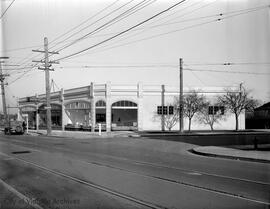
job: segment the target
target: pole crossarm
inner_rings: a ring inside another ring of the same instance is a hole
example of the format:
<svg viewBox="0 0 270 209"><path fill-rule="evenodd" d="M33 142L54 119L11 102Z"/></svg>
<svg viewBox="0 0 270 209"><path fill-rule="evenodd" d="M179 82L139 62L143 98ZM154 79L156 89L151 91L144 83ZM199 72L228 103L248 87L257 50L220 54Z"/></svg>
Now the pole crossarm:
<svg viewBox="0 0 270 209"><path fill-rule="evenodd" d="M46 69L46 67L38 67L39 70L45 70L54 71L54 69L53 68L49 68L49 65Z"/></svg>
<svg viewBox="0 0 270 209"><path fill-rule="evenodd" d="M34 52L44 53L44 59L38 60L33 60L33 62L42 63L44 64L43 67L38 67L39 70L44 70L45 72L45 77L46 95L46 108L45 106L46 111L46 115L47 131L47 135L50 135L52 131L52 127L51 120L52 122L51 115L51 106L50 89L51 91L50 85L50 81L49 83L50 76L49 72L54 70L53 68L49 68L53 65L51 64L59 64L59 62L57 61L49 61L49 54L59 54L59 53L54 51L50 52L48 50L48 40L45 36L44 41L44 50L31 50Z"/></svg>
<svg viewBox="0 0 270 209"><path fill-rule="evenodd" d="M31 62L41 63L45 63L45 60L34 60ZM50 61L47 63L52 64L60 64L59 61Z"/></svg>
<svg viewBox="0 0 270 209"><path fill-rule="evenodd" d="M59 54L59 52L53 51L49 52L51 51L46 51L48 52L41 50L31 50L34 52L44 53L53 54Z"/></svg>

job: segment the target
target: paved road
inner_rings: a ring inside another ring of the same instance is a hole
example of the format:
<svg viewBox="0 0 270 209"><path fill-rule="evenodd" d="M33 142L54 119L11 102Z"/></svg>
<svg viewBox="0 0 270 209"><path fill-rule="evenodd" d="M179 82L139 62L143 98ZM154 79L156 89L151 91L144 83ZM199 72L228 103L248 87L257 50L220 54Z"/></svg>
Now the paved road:
<svg viewBox="0 0 270 209"><path fill-rule="evenodd" d="M0 135L0 179L30 199L45 200L33 202L44 208L48 207L46 203L50 203L52 208L68 208L87 208L86 204L90 208L142 208L146 207L155 208L257 208L269 208L270 192L270 164L202 157L192 154L187 151L195 146L191 144L139 138L113 138L69 139L42 137L20 136L8 136ZM77 206L57 203L61 200L72 200Z"/></svg>

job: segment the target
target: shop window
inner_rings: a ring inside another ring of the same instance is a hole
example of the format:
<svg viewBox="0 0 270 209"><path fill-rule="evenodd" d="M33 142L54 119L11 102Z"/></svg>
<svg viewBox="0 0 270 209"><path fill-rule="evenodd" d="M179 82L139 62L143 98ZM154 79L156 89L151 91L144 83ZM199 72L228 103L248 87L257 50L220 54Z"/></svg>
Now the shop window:
<svg viewBox="0 0 270 209"><path fill-rule="evenodd" d="M173 115L174 113L174 107L173 106L169 106L169 115Z"/></svg>
<svg viewBox="0 0 270 209"><path fill-rule="evenodd" d="M137 104L133 102L124 100L120 101L119 101L112 104L113 107L137 107Z"/></svg>
<svg viewBox="0 0 270 209"><path fill-rule="evenodd" d="M210 115L214 115L220 113L218 114L224 115L225 109L225 107L223 106L209 106L208 109L208 114Z"/></svg>
<svg viewBox="0 0 270 209"><path fill-rule="evenodd" d="M105 107L106 105L106 103L102 100L98 100L100 101L96 102L96 107Z"/></svg>
<svg viewBox="0 0 270 209"><path fill-rule="evenodd" d="M169 114L173 114L173 106L157 106L157 114L161 115L164 114L162 115L167 115L169 113ZM168 111L169 109L169 112Z"/></svg>
<svg viewBox="0 0 270 209"><path fill-rule="evenodd" d="M157 109L157 113L158 115L162 115L162 106L158 106Z"/></svg>

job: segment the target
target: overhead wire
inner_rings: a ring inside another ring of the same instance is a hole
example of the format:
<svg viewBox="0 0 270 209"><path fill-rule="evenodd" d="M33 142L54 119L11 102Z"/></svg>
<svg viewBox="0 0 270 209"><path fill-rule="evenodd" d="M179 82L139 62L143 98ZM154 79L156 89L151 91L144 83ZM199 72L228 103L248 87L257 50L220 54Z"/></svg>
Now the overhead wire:
<svg viewBox="0 0 270 209"><path fill-rule="evenodd" d="M117 33L108 33L106 34L102 34L99 36L113 35ZM145 7L151 4L157 0L152 0L152 3L150 0L149 4L147 1L146 3L148 4L143 7ZM89 24L88 26L87 26L81 30L77 32L80 32L86 28L90 26ZM137 10L132 12L132 14L138 10L140 9L139 7ZM93 37L94 33L92 34L91 35L90 37ZM122 17L122 18L117 21L117 22L121 20L121 19L125 17ZM90 36L86 37L84 38L90 38L88 37ZM184 9L186 9L185 7ZM96 35L95 37L97 37Z"/></svg>
<svg viewBox="0 0 270 209"><path fill-rule="evenodd" d="M94 15L89 18L75 27L74 27L70 30L66 32L60 36L59 36L52 41L53 42L57 40L61 37L69 33L75 29L76 29L91 19L98 15L102 12L109 8L113 5L119 1L120 0L117 0L115 1L111 4L106 7L98 12ZM22 59L19 63L21 64L19 65L24 65L30 61L31 61L36 58L40 56L40 54L33 56L29 58L28 58L32 53L28 55L27 56L27 57Z"/></svg>
<svg viewBox="0 0 270 209"><path fill-rule="evenodd" d="M144 24L157 17L177 6L181 4L187 0L182 0L180 1L166 9L154 15L149 18L145 19L147 20L142 21L127 29L118 33L115 35L100 42L89 47L79 51L63 57L56 60L58 61L74 56L81 53L89 50L100 45L118 37L130 31L135 28L139 27L139 26Z"/></svg>
<svg viewBox="0 0 270 209"><path fill-rule="evenodd" d="M109 8L117 2L120 0L117 0L113 2L113 3L101 10L97 13L89 18L85 21L68 31L61 36L59 36L52 41L55 41L57 40L64 35L68 34L70 32L79 27L91 19L98 15L102 12ZM32 59L34 59L40 56L40 53L39 55L31 56L33 57L29 58L28 59L29 55L25 58L20 61L20 65L24 65L30 61L32 61ZM37 66L37 63L36 65L31 68L31 69L26 72L21 72L23 73L21 77L20 75L16 80L15 78L14 82L23 77L26 73L30 72L33 68ZM31 52L30 56L32 54Z"/></svg>
<svg viewBox="0 0 270 209"><path fill-rule="evenodd" d="M236 15L231 15L227 17L219 17L213 20L208 21L195 24L177 29L166 32L161 33L147 37L139 39L121 44L108 47L102 50L95 52L90 53L88 54L93 54L98 52L102 52L107 50L116 48L129 45L135 43L141 42L142 41L149 40L155 38L173 33L179 32L182 31L193 28L198 27L216 22L219 22L229 18L233 18L234 17L239 16L239 14L234 14ZM251 12L249 11L245 11L247 12L242 12L241 15L243 15ZM254 10L252 11L254 12L259 10L262 9L261 7L260 9ZM263 8L268 8L270 6L266 5L268 6L264 6Z"/></svg>
<svg viewBox="0 0 270 209"><path fill-rule="evenodd" d="M94 30L88 33L81 37L69 44L57 50L57 51L61 51L74 44L82 40L83 40L91 35L95 35L94 34L103 30L118 22L127 17L142 9L151 4L155 2L156 0L144 0L129 9L125 11L111 20L100 26Z"/></svg>
<svg viewBox="0 0 270 209"><path fill-rule="evenodd" d="M15 1L16 0L13 0L5 10L1 15L0 19L2 19L12 5Z"/></svg>
<svg viewBox="0 0 270 209"><path fill-rule="evenodd" d="M96 68L103 69L109 69L116 68L120 69L122 68L129 69L129 68L133 69L137 69L158 68L169 68L178 69L179 67L179 65L173 64L151 64L147 65L91 65L71 66L60 66L56 68L67 68L86 69L98 69ZM254 72L238 71L219 70L205 69L183 68L185 69L182 69L186 71L199 72L206 72L223 73L242 74L261 75L270 75L270 73L267 72L263 73ZM198 80L199 80L202 82L198 77L197 76Z"/></svg>
<svg viewBox="0 0 270 209"><path fill-rule="evenodd" d="M121 0L115 0L115 1L99 11L93 15L88 18L84 21L72 28L66 32L57 37L50 42L51 43L53 43L61 38L66 35L72 32L81 26L86 23L90 20L91 20L100 14L108 9L114 5L119 1ZM62 41L58 43L56 44L58 44L62 42Z"/></svg>
<svg viewBox="0 0 270 209"><path fill-rule="evenodd" d="M257 75L270 75L270 73L265 73L251 72L235 71L216 70L200 69L196 69L186 68L183 70L190 71L206 72L221 73L225 73L238 74L242 74Z"/></svg>
<svg viewBox="0 0 270 209"><path fill-rule="evenodd" d="M246 11L240 14L235 14L228 17L226 17L226 18L230 18L236 16L237 16L251 12L255 11L255 9L251 10L253 11ZM220 18L214 21L219 21L225 19L225 17L224 18ZM251 64L257 64L255 63L248 63ZM241 63L244 64L248 64L246 63ZM234 63L232 64L236 64L238 63ZM242 72L240 73L244 73L246 72ZM206 24L208 23L203 23ZM265 63L268 64L270 63ZM238 64L240 64L239 62ZM149 40L149 37L148 38Z"/></svg>
<svg viewBox="0 0 270 209"><path fill-rule="evenodd" d="M213 65L222 66L240 65L270 65L270 62L231 62L215 63L192 63L194 64L187 62L189 63L184 65L191 66L209 66Z"/></svg>
<svg viewBox="0 0 270 209"><path fill-rule="evenodd" d="M155 2L157 0L151 0L153 1L148 2L150 3L146 2L148 4L144 5L143 6L142 4L143 8ZM136 12L140 9L143 9L141 8L137 8L136 10L131 13L132 14ZM102 36L107 35L114 35L117 33L112 34L114 33L109 33L111 34L105 34ZM96 32L91 34L91 37L93 37L93 35L97 32L98 32L100 31L96 31ZM132 31L131 32L138 30L142 30L140 29L135 29ZM117 21L117 22L123 19L125 17L122 17L122 18ZM82 39L84 39L90 37L88 36L87 36ZM185 7L184 9L186 9ZM113 24L112 22L111 24Z"/></svg>
<svg viewBox="0 0 270 209"><path fill-rule="evenodd" d="M126 6L134 1L135 0L130 0L119 7L115 9L107 14L101 17L90 24L84 27L78 31L73 33L64 39L63 41L65 41L81 32L87 29L92 26L108 17L116 12L120 10ZM52 48L53 48L58 45L60 44L58 43L51 47ZM76 39L72 41L73 42L71 43L76 42L77 39ZM57 49L58 52L61 49ZM104 9L103 11L105 11Z"/></svg>

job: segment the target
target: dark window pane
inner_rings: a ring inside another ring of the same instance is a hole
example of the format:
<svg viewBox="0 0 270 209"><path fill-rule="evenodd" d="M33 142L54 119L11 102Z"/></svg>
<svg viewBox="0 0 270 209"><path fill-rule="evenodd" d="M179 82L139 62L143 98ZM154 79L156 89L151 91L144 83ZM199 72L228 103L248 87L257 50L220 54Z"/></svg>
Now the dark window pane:
<svg viewBox="0 0 270 209"><path fill-rule="evenodd" d="M223 106L221 106L220 109L222 115L224 115L225 109L225 107Z"/></svg>
<svg viewBox="0 0 270 209"><path fill-rule="evenodd" d="M171 116L174 112L174 107L173 106L169 106L169 113Z"/></svg>
<svg viewBox="0 0 270 209"><path fill-rule="evenodd" d="M163 106L163 114L167 115L168 114L168 110L167 106Z"/></svg>
<svg viewBox="0 0 270 209"><path fill-rule="evenodd" d="M162 113L162 107L161 106L157 106L157 114L161 115Z"/></svg>
<svg viewBox="0 0 270 209"><path fill-rule="evenodd" d="M213 115L213 111L214 107L213 106L209 106L208 109L208 113L209 115Z"/></svg>
<svg viewBox="0 0 270 209"><path fill-rule="evenodd" d="M219 110L219 106L214 106L214 114L218 114L217 113Z"/></svg>

